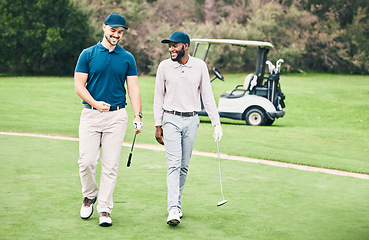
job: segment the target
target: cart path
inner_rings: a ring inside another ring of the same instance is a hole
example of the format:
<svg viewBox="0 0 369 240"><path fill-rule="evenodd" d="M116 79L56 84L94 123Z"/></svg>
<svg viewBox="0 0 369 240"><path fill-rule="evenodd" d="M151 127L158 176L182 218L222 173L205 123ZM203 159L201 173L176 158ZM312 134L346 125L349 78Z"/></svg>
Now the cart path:
<svg viewBox="0 0 369 240"><path fill-rule="evenodd" d="M339 170L329 169L295 164L276 161L259 159L252 158L225 154L220 153L220 158L223 159L240 161L252 163L263 164L273 166L295 169L314 172L318 172L336 175L345 176L364 179L369 179L369 174L356 173ZM79 139L75 137L69 137L58 135L52 135L32 133L6 132L0 132L1 135L25 136L32 137L47 138L52 139L63 140L78 141ZM164 146L160 145L146 144L135 143L135 148L139 148L151 150L156 151L165 151ZM216 158L218 157L217 153L207 152L194 150L192 154L200 156L212 157ZM132 143L124 142L123 145L125 147L131 147Z"/></svg>

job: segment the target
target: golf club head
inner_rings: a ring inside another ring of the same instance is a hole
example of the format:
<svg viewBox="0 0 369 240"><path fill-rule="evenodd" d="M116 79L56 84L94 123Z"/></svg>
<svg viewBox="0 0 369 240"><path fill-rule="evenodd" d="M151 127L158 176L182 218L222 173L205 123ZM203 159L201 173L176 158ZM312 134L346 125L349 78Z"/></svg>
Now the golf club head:
<svg viewBox="0 0 369 240"><path fill-rule="evenodd" d="M223 200L219 202L218 201L217 206L221 206L228 202L227 200Z"/></svg>
<svg viewBox="0 0 369 240"><path fill-rule="evenodd" d="M279 59L276 63L277 64L275 65L280 67L281 63L285 62L284 61L283 59Z"/></svg>
<svg viewBox="0 0 369 240"><path fill-rule="evenodd" d="M129 157L127 163L127 167L130 167L131 164L132 152L129 154Z"/></svg>
<svg viewBox="0 0 369 240"><path fill-rule="evenodd" d="M276 63L276 72L279 73L280 71L281 64L285 61L283 59L279 59Z"/></svg>
<svg viewBox="0 0 369 240"><path fill-rule="evenodd" d="M131 149L128 159L127 163L127 167L130 167L131 163L132 154L134 146L135 141L137 134L138 133L135 133Z"/></svg>
<svg viewBox="0 0 369 240"><path fill-rule="evenodd" d="M269 73L273 73L273 72L275 68L275 66L268 60L267 59L266 64L267 64L269 69Z"/></svg>

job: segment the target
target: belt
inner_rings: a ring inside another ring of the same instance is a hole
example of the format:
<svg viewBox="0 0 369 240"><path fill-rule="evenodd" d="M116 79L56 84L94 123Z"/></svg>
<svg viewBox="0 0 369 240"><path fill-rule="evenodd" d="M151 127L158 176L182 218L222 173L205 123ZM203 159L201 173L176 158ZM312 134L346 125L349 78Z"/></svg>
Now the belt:
<svg viewBox="0 0 369 240"><path fill-rule="evenodd" d="M110 107L109 111L115 111L120 109L125 108L125 105L120 105L122 106L118 106ZM85 105L84 103L84 108L86 108L96 110L98 109L92 107L90 104L86 103Z"/></svg>
<svg viewBox="0 0 369 240"><path fill-rule="evenodd" d="M189 117L196 116L197 114L197 112L196 111L190 112L186 112L170 111L164 110L164 112L175 115L185 117Z"/></svg>

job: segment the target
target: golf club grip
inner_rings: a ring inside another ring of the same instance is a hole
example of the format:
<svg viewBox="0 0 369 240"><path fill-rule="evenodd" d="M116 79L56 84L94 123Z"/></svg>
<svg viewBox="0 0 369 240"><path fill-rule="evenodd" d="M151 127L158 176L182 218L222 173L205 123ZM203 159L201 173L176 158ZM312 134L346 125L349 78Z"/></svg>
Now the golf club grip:
<svg viewBox="0 0 369 240"><path fill-rule="evenodd" d="M127 163L127 167L130 167L131 164L132 152L129 154L129 157Z"/></svg>

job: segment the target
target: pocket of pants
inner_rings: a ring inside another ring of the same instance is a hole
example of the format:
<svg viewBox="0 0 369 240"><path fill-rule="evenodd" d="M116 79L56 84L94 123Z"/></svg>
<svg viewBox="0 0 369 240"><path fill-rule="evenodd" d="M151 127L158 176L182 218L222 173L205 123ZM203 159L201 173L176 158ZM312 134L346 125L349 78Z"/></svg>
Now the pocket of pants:
<svg viewBox="0 0 369 240"><path fill-rule="evenodd" d="M163 113L162 122L163 127L165 125L168 114L167 113Z"/></svg>
<svg viewBox="0 0 369 240"><path fill-rule="evenodd" d="M90 117L91 113L93 110L93 109L84 108L81 113L80 120L87 119Z"/></svg>
<svg viewBox="0 0 369 240"><path fill-rule="evenodd" d="M119 121L123 122L124 123L128 123L128 115L126 110L125 108L123 109L118 110L119 112Z"/></svg>

